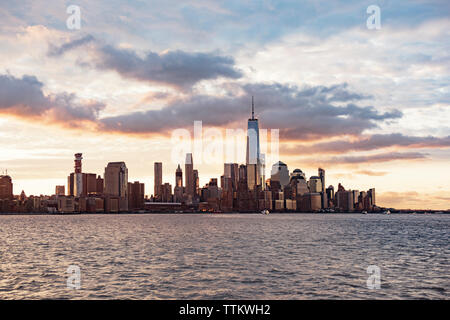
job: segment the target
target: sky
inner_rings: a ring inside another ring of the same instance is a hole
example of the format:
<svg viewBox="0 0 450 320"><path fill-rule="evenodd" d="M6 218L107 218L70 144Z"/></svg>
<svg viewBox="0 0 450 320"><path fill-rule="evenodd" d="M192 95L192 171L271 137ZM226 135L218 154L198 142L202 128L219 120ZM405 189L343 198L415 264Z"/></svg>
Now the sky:
<svg viewBox="0 0 450 320"><path fill-rule="evenodd" d="M153 194L153 162L163 161L163 182L174 184L177 164L183 165L185 148L194 152L194 165L199 171L201 185L223 174L223 163L229 160L231 150L220 151L220 138L227 138L227 130L245 129L250 116L251 96L255 98L255 113L261 128L268 131L268 142L279 131L278 155L269 153L273 144L267 143L266 176L270 175L270 166L278 160L287 163L290 172L299 167L308 177L316 175L319 166L326 170L326 185L342 183L346 189L366 190L375 186L378 205L399 208L450 209L450 3L446 1L232 1L56 1L50 6L47 1L0 1L0 174L7 169L13 180L15 194L53 194L56 185L65 185L73 166L74 153L83 152L83 172L102 174L109 161L125 161L129 171L129 180L145 182L147 195ZM367 21L373 13L366 10L371 4L380 7L380 28L368 28ZM195 148L194 121L201 121L203 130L202 149ZM73 11L66 12L72 4L80 9L80 28L69 28ZM192 135L192 141L175 139L180 131ZM242 163L242 138L236 147L239 158L231 159Z"/></svg>

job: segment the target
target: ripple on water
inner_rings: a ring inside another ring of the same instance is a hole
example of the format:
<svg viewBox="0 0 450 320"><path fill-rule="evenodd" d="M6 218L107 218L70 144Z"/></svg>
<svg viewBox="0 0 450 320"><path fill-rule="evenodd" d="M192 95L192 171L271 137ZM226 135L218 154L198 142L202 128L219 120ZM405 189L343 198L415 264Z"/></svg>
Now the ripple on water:
<svg viewBox="0 0 450 320"><path fill-rule="evenodd" d="M450 287L448 262L450 251L448 232L450 228L450 216L442 215L415 216L347 215L272 215L268 217L257 215L126 215L31 216L0 216L0 274L0 299L274 299L447 299ZM381 271L381 290L371 290L366 287L368 265L378 265ZM81 290L67 289L66 282L68 275L66 271L69 265L78 265L81 270Z"/></svg>

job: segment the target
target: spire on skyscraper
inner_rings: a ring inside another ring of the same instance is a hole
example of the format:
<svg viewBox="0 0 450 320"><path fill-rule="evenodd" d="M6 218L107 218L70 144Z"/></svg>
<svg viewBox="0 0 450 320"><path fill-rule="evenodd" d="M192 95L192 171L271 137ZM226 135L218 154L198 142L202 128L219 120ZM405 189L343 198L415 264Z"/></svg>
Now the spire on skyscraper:
<svg viewBox="0 0 450 320"><path fill-rule="evenodd" d="M254 120L254 98L252 95L252 120Z"/></svg>

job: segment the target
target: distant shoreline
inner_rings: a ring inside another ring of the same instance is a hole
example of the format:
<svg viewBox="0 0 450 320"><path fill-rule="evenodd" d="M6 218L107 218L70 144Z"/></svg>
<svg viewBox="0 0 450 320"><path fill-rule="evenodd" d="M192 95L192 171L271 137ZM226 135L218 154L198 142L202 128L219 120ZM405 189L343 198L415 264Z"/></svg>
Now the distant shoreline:
<svg viewBox="0 0 450 320"><path fill-rule="evenodd" d="M19 213L0 213L0 216L36 216L40 215L57 216L84 215L131 215L129 214L138 215L150 215L154 214L173 215L185 215L189 214L206 215L234 215L238 214L253 215L264 215L257 212L222 212L218 213L204 212L131 212L109 213L100 212L94 213L89 213L85 212L81 213L25 213L21 212ZM268 215L300 215L304 214L325 215L342 215L346 214L357 215L387 215L382 212L375 212L371 213L363 214L359 212L342 212L326 213L304 212L273 212ZM430 212L418 212L414 213L410 212L394 212L389 215L441 215L450 214L450 212L446 211Z"/></svg>

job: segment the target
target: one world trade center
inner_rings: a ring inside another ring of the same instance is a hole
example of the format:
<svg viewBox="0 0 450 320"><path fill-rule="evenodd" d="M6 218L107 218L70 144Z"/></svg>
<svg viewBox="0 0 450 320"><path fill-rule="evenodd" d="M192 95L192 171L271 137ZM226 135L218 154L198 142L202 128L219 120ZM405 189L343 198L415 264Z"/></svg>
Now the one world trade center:
<svg viewBox="0 0 450 320"><path fill-rule="evenodd" d="M248 119L247 140L246 160L247 170L247 182L249 190L254 190L258 186L262 185L262 167L263 163L260 151L259 127L258 123L258 119L255 119L254 114L254 100L252 95L252 114L251 119Z"/></svg>

